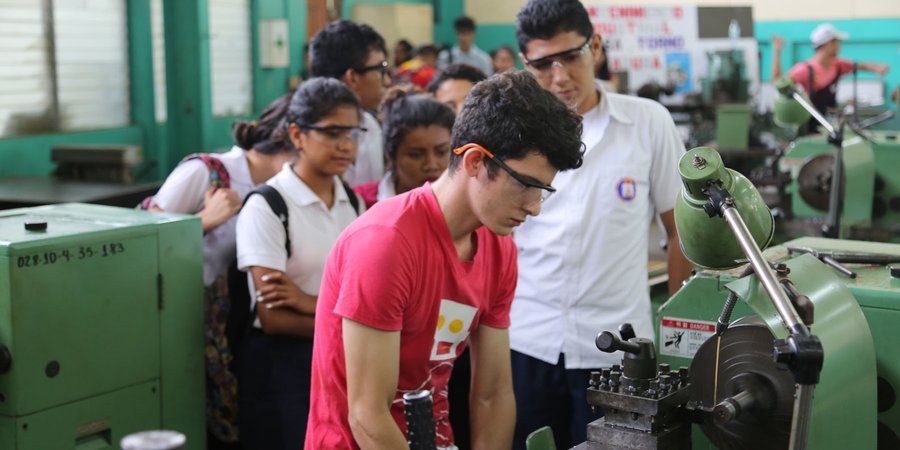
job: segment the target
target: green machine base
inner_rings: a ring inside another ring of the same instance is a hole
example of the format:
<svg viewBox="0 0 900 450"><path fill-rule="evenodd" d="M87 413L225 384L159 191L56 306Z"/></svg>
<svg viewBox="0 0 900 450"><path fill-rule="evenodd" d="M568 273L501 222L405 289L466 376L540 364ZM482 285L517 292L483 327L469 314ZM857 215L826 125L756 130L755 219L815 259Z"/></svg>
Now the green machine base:
<svg viewBox="0 0 900 450"><path fill-rule="evenodd" d="M202 232L196 217L160 214L99 205L65 204L0 212L0 447L4 450L86 450L118 449L120 439L130 433L154 429L171 429L187 435L187 449L205 450L204 377L202 298Z"/></svg>
<svg viewBox="0 0 900 450"><path fill-rule="evenodd" d="M856 278L850 278L825 265L811 255L790 255L785 246L807 247L822 251L872 253L896 255L900 261L900 245L816 238L802 238L765 251L768 261L784 263L790 271L790 278L801 293L807 295L815 305L815 321L810 331L821 339L825 356L820 384L816 386L808 449L842 449L851 448L884 450L900 448L900 407L897 403L897 391L900 386L900 335L896 331L900 318L900 278L893 278L885 265L846 265L858 274ZM738 280L741 268L729 271L703 271L693 278L657 311L659 361L675 367L689 366L701 345L714 334L715 325L729 291L737 294L739 300L732 315L732 321L742 317L761 317L776 339L787 335L776 313L753 275ZM692 437L694 449L717 449L696 425Z"/></svg>

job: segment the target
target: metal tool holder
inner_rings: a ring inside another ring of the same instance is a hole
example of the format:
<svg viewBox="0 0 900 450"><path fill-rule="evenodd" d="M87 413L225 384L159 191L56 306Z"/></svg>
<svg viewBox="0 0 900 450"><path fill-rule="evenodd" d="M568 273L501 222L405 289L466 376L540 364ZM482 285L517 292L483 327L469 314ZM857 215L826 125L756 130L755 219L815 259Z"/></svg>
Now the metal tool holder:
<svg viewBox="0 0 900 450"><path fill-rule="evenodd" d="M657 364L655 348L652 339L635 337L630 325L626 324L620 327L621 338L608 331L601 332L596 339L596 345L602 351L609 353L620 351L625 352L623 363L592 372L586 400L594 408L601 408L605 416L588 425L586 442L574 448L582 450L629 450L638 449L689 450L691 446L690 433L691 426L684 413L684 406L690 397L690 384L689 371L685 366L674 372L668 364Z"/></svg>

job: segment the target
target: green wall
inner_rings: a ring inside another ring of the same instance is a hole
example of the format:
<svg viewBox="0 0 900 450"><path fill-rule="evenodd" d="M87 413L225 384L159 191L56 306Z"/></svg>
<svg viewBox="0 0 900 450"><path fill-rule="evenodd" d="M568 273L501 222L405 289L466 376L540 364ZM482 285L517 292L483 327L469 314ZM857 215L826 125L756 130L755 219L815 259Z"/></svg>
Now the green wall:
<svg viewBox="0 0 900 450"><path fill-rule="evenodd" d="M833 20L829 22L840 30L849 33L849 39L842 44L840 56L854 61L887 63L891 68L885 79L885 91L888 99L891 91L900 83L900 18L880 19ZM756 23L754 27L755 35L758 39L761 57L761 74L763 80L770 80L772 54L771 39L773 35L778 35L786 41L782 53L781 64L784 72L795 63L811 57L814 51L809 42L810 32L822 21L766 21ZM859 79L878 79L877 75L870 73L860 72Z"/></svg>
<svg viewBox="0 0 900 450"><path fill-rule="evenodd" d="M142 145L144 138L141 127L132 127L71 133L40 135L0 140L0 176L43 175L49 175L56 167L50 160L50 149L56 145L67 145L76 143L93 144L121 144Z"/></svg>

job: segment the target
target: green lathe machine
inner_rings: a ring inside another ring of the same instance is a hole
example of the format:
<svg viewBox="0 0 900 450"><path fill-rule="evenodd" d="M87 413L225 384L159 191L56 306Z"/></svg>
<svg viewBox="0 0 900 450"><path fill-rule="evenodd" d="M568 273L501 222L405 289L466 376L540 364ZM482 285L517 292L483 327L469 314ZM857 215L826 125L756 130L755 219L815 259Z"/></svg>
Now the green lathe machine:
<svg viewBox="0 0 900 450"><path fill-rule="evenodd" d="M845 238L891 242L900 242L900 158L900 132L891 130L874 130L865 132L865 137L848 132L843 139L843 176L840 236ZM790 173L791 181L786 187L792 219L789 232L796 235L813 235L828 217L834 161L834 148L823 135L799 139L788 149L780 162L781 170Z"/></svg>
<svg viewBox="0 0 900 450"><path fill-rule="evenodd" d="M778 163L778 171L787 174L788 182L777 199L769 204L776 204L783 213L779 225L779 234L787 236L818 236L900 243L900 171L900 133L897 129L894 110L887 110L861 121L852 110L840 113L837 123L831 123L810 105L806 95L795 86L788 76L775 82L780 95L775 103L775 122L788 127L806 127L811 116L823 129L823 134L796 139L787 149Z"/></svg>
<svg viewBox="0 0 900 450"><path fill-rule="evenodd" d="M587 402L605 411L605 417L588 425L588 440L575 448L582 450L694 450L698 449L885 450L900 448L900 407L897 403L900 375L900 245L819 238L802 238L762 251L771 241L775 224L759 193L745 177L723 166L719 155L711 148L696 148L686 153L678 165L684 185L674 209L683 253L702 270L657 311L658 340L636 337L629 326L599 334L595 344L603 352L623 351L623 363L592 373Z"/></svg>
<svg viewBox="0 0 900 450"><path fill-rule="evenodd" d="M785 266L779 268L799 292L805 294L814 304L814 323L810 328L823 342L824 366L813 404L813 416L808 449L873 449L884 450L900 448L900 408L896 397L900 384L900 278L891 274L889 259L900 260L900 245L819 238L802 238L766 250L766 260ZM738 297L732 315L745 322L733 324L723 336L719 356L719 392L714 394L714 380L693 370L691 382L706 384L706 389L697 394L710 404L717 404L736 393L741 384L758 377L770 385L771 392L780 392L780 399L771 404L774 408L765 420L754 419L761 411L752 411L727 423L711 417L700 426L720 448L785 448L790 426L793 385L789 372L777 370L772 359L773 340L786 334L754 275L739 279L742 269L726 271L702 271L660 308L657 314L659 361L675 367L694 365L708 369L715 367L715 337L705 346L706 340L714 335L723 305L731 292ZM820 257L834 256L885 255L892 255L877 264L840 263L854 272L853 277L821 262L809 249L817 251ZM693 449L717 449L695 431ZM743 446L727 446L729 438L739 438Z"/></svg>
<svg viewBox="0 0 900 450"><path fill-rule="evenodd" d="M119 439L130 433L154 429L176 430L187 435L187 449L205 450L201 227L198 218L86 204L66 204L0 211L0 450L86 450L119 449Z"/></svg>

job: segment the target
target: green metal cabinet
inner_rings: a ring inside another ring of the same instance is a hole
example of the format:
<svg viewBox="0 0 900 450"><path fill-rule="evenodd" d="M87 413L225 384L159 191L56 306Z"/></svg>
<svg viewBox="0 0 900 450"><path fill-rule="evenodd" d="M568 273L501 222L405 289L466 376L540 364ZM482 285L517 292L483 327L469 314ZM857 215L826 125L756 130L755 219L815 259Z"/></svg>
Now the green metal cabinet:
<svg viewBox="0 0 900 450"><path fill-rule="evenodd" d="M8 371L0 374L0 448L5 450L90 449L118 449L118 441L128 433L150 429L172 429L188 435L188 449L205 449L202 290L202 233L198 218L94 205L68 204L3 211L0 215L0 345L7 347L12 360Z"/></svg>

